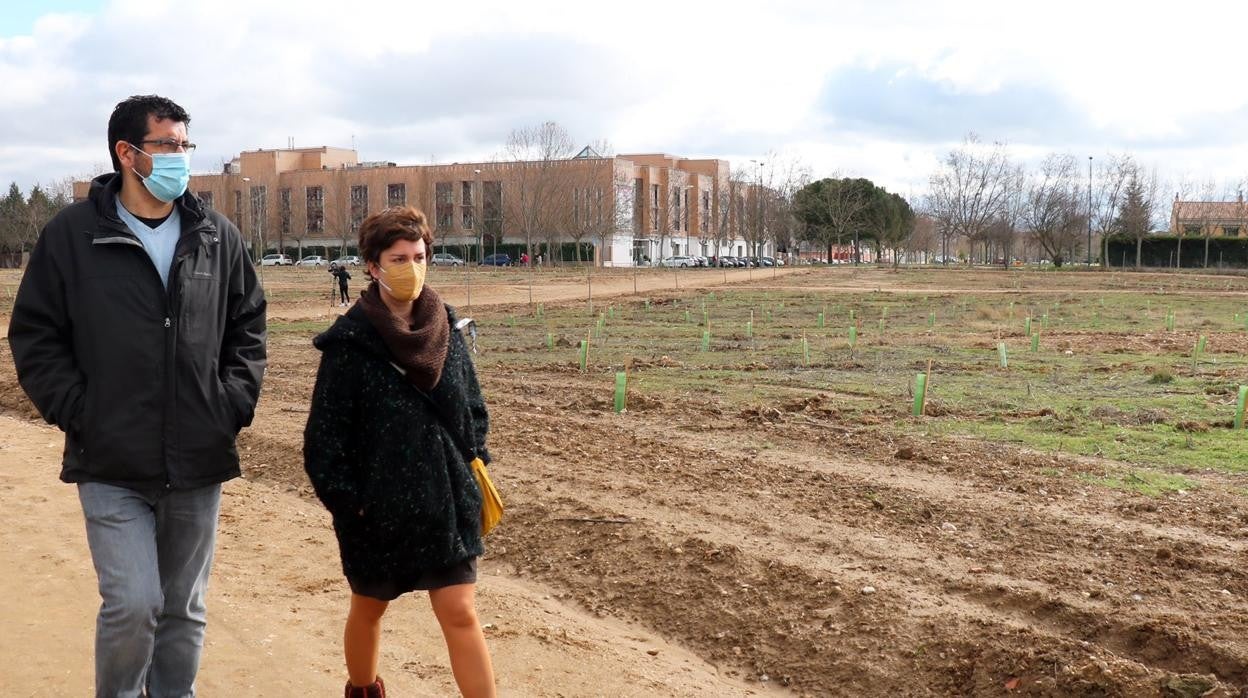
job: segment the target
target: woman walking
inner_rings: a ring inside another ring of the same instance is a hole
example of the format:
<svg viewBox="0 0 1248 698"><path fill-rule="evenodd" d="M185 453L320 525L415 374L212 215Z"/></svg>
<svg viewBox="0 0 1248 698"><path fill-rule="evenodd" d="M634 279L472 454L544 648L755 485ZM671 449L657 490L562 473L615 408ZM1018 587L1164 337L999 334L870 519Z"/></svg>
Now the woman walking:
<svg viewBox="0 0 1248 698"><path fill-rule="evenodd" d="M319 498L332 514L343 568L352 592L344 635L344 650L349 677L346 698L383 698L386 692L378 671L381 620L389 602L408 592L426 589L449 650L452 671L461 694L471 697L495 695L493 670L474 602L477 558L481 555L481 494L467 463L475 456L490 462L485 442L489 421L471 359L462 337L453 328L454 314L432 289L424 286L427 254L434 240L424 215L414 207L396 207L368 216L359 230L359 248L371 282L356 304L313 342L322 355L305 433L305 468Z"/></svg>

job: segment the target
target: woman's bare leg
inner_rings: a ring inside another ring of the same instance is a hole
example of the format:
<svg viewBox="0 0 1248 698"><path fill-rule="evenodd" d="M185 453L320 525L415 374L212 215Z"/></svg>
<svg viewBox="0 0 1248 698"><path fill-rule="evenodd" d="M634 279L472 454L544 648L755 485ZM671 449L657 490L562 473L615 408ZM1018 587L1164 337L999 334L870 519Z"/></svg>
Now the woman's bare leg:
<svg viewBox="0 0 1248 698"><path fill-rule="evenodd" d="M492 665L485 639L475 609L475 584L461 584L429 591L432 607L441 627L447 645L454 677L461 694L466 698L493 698L496 694Z"/></svg>
<svg viewBox="0 0 1248 698"><path fill-rule="evenodd" d="M350 682L356 686L368 686L376 680L378 672L381 619L388 605L388 602L352 593L351 604L344 632L344 651Z"/></svg>

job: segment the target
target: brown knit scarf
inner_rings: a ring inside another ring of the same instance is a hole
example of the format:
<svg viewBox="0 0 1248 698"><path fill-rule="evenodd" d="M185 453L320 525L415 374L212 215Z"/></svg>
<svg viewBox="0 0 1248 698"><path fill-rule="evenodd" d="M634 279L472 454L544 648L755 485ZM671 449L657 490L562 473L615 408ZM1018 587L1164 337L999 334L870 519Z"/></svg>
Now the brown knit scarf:
<svg viewBox="0 0 1248 698"><path fill-rule="evenodd" d="M406 376L418 389L429 391L438 384L449 347L450 328L445 308L439 296L433 289L425 286L413 304L410 324L395 316L384 303L377 284L374 280L361 295L359 305L381 336L395 363L406 371Z"/></svg>

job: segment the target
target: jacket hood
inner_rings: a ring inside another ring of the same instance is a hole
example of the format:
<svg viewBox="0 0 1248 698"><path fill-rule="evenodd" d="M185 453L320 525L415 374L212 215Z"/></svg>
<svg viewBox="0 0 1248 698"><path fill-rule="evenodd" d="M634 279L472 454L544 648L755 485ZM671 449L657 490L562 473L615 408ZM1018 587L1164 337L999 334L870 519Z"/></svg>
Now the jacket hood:
<svg viewBox="0 0 1248 698"><path fill-rule="evenodd" d="M330 347L342 343L355 344L372 351L379 351L384 355L385 349L383 341L379 333L372 326L363 310L357 305L353 305L346 313L338 317L328 330L316 336L313 340L313 346L319 350L324 351Z"/></svg>
<svg viewBox="0 0 1248 698"><path fill-rule="evenodd" d="M97 176L92 181L88 196L98 215L111 221L120 222L113 205L115 197L120 193L123 180L121 172L112 172ZM188 190L174 202L178 208L185 225L194 225L202 221L206 216L202 202Z"/></svg>

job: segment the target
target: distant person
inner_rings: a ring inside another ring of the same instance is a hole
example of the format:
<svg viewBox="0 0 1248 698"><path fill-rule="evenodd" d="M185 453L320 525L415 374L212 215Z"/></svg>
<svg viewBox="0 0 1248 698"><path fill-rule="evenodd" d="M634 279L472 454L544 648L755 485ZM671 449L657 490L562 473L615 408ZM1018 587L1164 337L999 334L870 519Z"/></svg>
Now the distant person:
<svg viewBox="0 0 1248 698"><path fill-rule="evenodd" d="M543 263L543 255L544 254L540 253L536 256L536 264L540 267Z"/></svg>
<svg viewBox="0 0 1248 698"><path fill-rule="evenodd" d="M15 301L8 334L19 382L43 417L66 433L61 480L76 484L102 601L97 618L94 653L96 696L192 696L206 629L205 592L214 552L222 482L240 475L235 435L252 421L266 363L265 298L238 230L230 221L186 191L190 173L189 116L183 108L162 96L130 96L116 106L108 122L108 143L114 171L94 179L87 199L64 208L44 227L32 253Z"/></svg>
<svg viewBox="0 0 1248 698"><path fill-rule="evenodd" d="M349 302L349 282L351 276L347 268L346 264L330 264L329 272L337 279L341 307L346 307Z"/></svg>
<svg viewBox="0 0 1248 698"><path fill-rule="evenodd" d="M520 262L522 266L528 266L530 261L529 255L525 252L523 252L520 257Z"/></svg>
<svg viewBox="0 0 1248 698"><path fill-rule="evenodd" d="M358 301L313 343L322 353L305 433L305 468L320 500L332 514L343 570L352 591L344 636L344 651L348 674L346 698L384 696L384 685L378 673L381 620L389 602L410 591L426 590L448 647L453 675L463 696L495 696L493 669L474 601L478 558L483 552L481 532L481 494L468 464L475 456L490 461L486 445L488 417L469 351L454 326L454 312L425 284L427 255L433 244L432 233L423 213L412 207L395 207L370 215L359 228L359 250L372 280Z"/></svg>

